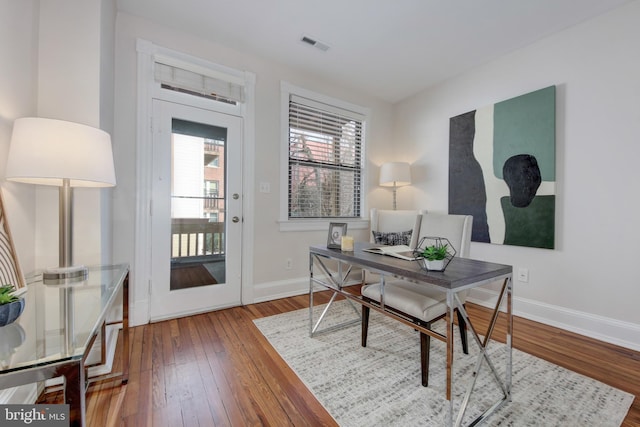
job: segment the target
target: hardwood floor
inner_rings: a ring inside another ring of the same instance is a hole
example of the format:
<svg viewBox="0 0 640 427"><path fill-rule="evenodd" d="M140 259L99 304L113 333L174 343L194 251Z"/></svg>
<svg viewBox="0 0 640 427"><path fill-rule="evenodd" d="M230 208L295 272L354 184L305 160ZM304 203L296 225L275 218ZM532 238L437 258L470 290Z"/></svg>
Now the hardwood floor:
<svg viewBox="0 0 640 427"><path fill-rule="evenodd" d="M118 426L336 426L335 422L272 348L252 323L253 319L308 307L308 297L304 295L274 301L244 306L146 325L132 328L132 347L129 384L122 386L116 380L93 384L87 394L87 420L90 427ZM636 398L622 426L640 426L640 353L601 342L520 318L514 318L514 347L634 394ZM488 310L469 304L468 311L478 329L483 330L489 319ZM50 393L42 397L39 403L62 403L62 393ZM496 332L501 339L505 337L504 319L500 319ZM327 293L320 293L313 299L320 305L328 300ZM115 360L116 370L121 361Z"/></svg>
<svg viewBox="0 0 640 427"><path fill-rule="evenodd" d="M216 280L202 263L194 263L192 264L172 264L170 275L170 289L172 290L185 289L191 287L204 286L218 283Z"/></svg>

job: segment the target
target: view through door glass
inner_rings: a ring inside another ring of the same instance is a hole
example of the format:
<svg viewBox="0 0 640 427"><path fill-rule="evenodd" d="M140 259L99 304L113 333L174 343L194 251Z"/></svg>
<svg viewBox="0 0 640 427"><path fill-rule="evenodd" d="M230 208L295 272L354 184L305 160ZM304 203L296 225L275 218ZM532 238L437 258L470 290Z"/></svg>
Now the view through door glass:
<svg viewBox="0 0 640 427"><path fill-rule="evenodd" d="M173 118L172 123L171 173L171 261L170 290L174 290L225 283L225 201L224 197L225 181L225 146L227 139L227 129L220 127Z"/></svg>

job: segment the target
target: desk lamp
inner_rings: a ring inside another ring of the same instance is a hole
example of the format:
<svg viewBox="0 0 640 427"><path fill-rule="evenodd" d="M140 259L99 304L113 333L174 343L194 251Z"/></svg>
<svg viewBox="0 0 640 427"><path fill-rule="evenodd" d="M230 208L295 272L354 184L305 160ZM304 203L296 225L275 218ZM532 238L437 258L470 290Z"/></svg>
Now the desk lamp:
<svg viewBox="0 0 640 427"><path fill-rule="evenodd" d="M110 187L116 184L110 135L102 130L81 124L66 121L42 118L20 118L15 121L7 160L6 177L10 181L59 187L59 267L45 270L42 278L46 281L84 280L87 276L87 269L83 266L72 266L72 229L73 187Z"/></svg>
<svg viewBox="0 0 640 427"><path fill-rule="evenodd" d="M410 167L409 163L403 162L389 162L382 164L380 170L379 186L393 187L393 210L397 210L396 195L397 187L403 186L411 184L411 180Z"/></svg>

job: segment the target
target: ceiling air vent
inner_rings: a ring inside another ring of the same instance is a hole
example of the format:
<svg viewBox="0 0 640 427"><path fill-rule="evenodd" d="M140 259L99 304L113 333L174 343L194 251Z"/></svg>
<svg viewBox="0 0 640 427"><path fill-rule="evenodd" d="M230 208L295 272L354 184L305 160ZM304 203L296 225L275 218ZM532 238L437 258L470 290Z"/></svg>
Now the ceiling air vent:
<svg viewBox="0 0 640 427"><path fill-rule="evenodd" d="M322 51L325 52L329 49L328 45L322 42L312 38L308 36L302 36L301 41Z"/></svg>

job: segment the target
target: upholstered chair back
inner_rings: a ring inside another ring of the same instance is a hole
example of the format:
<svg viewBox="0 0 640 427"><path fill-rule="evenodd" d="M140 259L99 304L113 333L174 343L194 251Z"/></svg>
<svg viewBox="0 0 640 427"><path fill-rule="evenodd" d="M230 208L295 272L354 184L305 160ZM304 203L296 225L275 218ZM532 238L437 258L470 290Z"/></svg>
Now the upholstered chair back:
<svg viewBox="0 0 640 427"><path fill-rule="evenodd" d="M417 244L420 232L421 214L427 211L417 210L382 210L374 208L370 212L370 230L378 232L389 233L412 231L411 240L409 246L414 249ZM370 242L375 243L374 235L370 231Z"/></svg>
<svg viewBox="0 0 640 427"><path fill-rule="evenodd" d="M431 237L443 237L448 239L455 249L458 257L467 258L469 257L473 217L469 215L462 215L431 213L421 215L421 219L418 243L421 238L426 236Z"/></svg>

